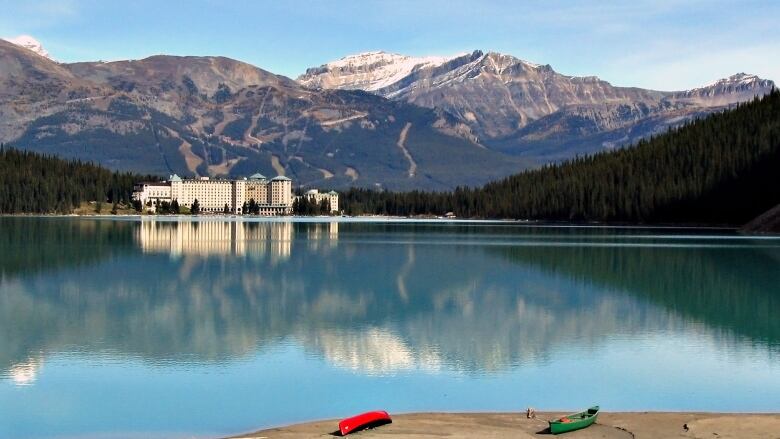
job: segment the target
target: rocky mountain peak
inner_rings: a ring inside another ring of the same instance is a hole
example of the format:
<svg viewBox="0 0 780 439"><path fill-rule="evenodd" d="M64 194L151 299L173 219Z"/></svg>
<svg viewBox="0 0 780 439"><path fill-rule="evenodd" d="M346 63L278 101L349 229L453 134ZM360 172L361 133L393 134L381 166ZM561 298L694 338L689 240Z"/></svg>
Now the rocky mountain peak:
<svg viewBox="0 0 780 439"><path fill-rule="evenodd" d="M465 54L460 54L453 56L436 56L416 57L380 51L373 51L348 56L308 70L296 80L303 85L312 88L337 89L358 89L368 91L377 91L396 83L416 71L439 66Z"/></svg>
<svg viewBox="0 0 780 439"><path fill-rule="evenodd" d="M675 94L678 98L701 104L714 105L727 105L748 100L755 96L759 96L764 94L770 90L774 85L773 81L761 78L756 75L740 72L725 78L719 79L705 86L681 92Z"/></svg>
<svg viewBox="0 0 780 439"><path fill-rule="evenodd" d="M509 70L511 67L519 65L528 69L541 69L545 66L538 64L523 60L514 56L497 52L489 52L484 55L484 63L488 64L495 69L496 73L502 73Z"/></svg>
<svg viewBox="0 0 780 439"><path fill-rule="evenodd" d="M349 56L306 72L299 79L304 85L337 89L361 89L395 100L401 100L425 107L445 110L470 127L471 131L484 140L513 136L535 121L557 114L556 131L581 133L585 123L591 131L620 128L657 114L678 121L681 113L691 114L744 101L766 93L773 86L772 82L747 73L739 73L700 88L678 92L667 92L614 86L596 76L569 76L558 73L550 66L530 62L501 52L476 50L471 53L452 57L412 57L382 52L373 52Z"/></svg>
<svg viewBox="0 0 780 439"><path fill-rule="evenodd" d="M49 59L52 59L48 52L38 40L33 37L29 35L20 35L15 37L9 38L3 38L4 40L29 50L39 55Z"/></svg>
<svg viewBox="0 0 780 439"><path fill-rule="evenodd" d="M300 88L298 84L288 78L274 74L249 64L228 58L209 56L185 56L156 55L138 60L128 60L108 62L84 62L66 65L77 76L97 83L109 85L119 90L129 91L138 90L153 91L158 94L162 94L180 84L184 84L194 95L203 94L210 96L219 92L234 92L250 86L266 86Z"/></svg>
<svg viewBox="0 0 780 439"><path fill-rule="evenodd" d="M700 90L717 90L726 87L731 87L729 88L764 86L772 82L773 81L764 80L756 75L743 72L740 72L727 77L718 79L704 86L692 89L691 91Z"/></svg>
<svg viewBox="0 0 780 439"><path fill-rule="evenodd" d="M116 168L163 174L214 175L244 175L248 172L288 174L303 184L325 184L330 187L363 186L406 189L413 188L443 189L466 184L477 184L515 172L518 168L625 145L686 121L769 92L773 82L741 72L692 91L670 92L615 86L594 76L582 77L559 74L548 65L537 64L506 54L479 50L452 56L417 57L380 51L356 54L310 69L295 81L237 60L215 56L152 56L145 59L105 62L56 63L23 46L0 39L0 141L47 153L60 153L91 160Z"/></svg>

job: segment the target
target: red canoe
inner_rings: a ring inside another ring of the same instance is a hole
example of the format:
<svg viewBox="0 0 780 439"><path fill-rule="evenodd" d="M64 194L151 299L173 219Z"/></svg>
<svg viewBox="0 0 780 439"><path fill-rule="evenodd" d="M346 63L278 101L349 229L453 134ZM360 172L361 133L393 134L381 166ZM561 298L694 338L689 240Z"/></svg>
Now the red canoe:
<svg viewBox="0 0 780 439"><path fill-rule="evenodd" d="M386 411L371 411L352 417L343 420L339 422L339 430L342 436L349 434L355 431L370 427L382 425L392 422L391 418Z"/></svg>

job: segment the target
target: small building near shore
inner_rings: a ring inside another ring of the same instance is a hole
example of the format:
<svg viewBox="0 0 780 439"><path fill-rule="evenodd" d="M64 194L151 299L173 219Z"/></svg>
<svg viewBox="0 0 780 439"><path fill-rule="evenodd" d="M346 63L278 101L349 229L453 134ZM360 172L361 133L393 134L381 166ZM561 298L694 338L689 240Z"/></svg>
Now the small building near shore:
<svg viewBox="0 0 780 439"><path fill-rule="evenodd" d="M310 189L300 196L295 198L301 199L305 199L309 202L319 205L324 201L328 201L331 214L339 212L339 194L334 191L330 191L326 193L321 193L316 189Z"/></svg>

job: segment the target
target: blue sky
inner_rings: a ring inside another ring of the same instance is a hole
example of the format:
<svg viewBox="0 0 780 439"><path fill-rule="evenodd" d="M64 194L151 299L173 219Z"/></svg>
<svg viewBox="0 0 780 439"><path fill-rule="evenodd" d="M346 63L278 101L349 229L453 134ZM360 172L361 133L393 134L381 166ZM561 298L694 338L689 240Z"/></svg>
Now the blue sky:
<svg viewBox="0 0 780 439"><path fill-rule="evenodd" d="M689 88L744 70L780 82L780 1L663 0L589 1L418 0L356 1L264 1L194 0L190 1L32 0L0 0L0 37L28 34L40 40L53 57L61 61L136 59L159 53L182 55L221 55L245 61L276 73L295 77L309 67L361 51L382 50L413 55L447 55L478 49L503 52L530 61L552 65L556 71L571 75L596 75L618 85L670 90Z"/></svg>

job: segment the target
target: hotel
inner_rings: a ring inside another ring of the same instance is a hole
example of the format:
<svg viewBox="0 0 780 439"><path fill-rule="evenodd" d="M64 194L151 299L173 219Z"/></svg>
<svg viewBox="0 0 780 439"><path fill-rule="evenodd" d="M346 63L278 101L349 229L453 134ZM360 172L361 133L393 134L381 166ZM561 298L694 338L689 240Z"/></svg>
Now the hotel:
<svg viewBox="0 0 780 439"><path fill-rule="evenodd" d="M321 193L316 189L312 189L304 193L304 194L295 198L301 199L305 199L311 203L315 203L319 205L324 201L328 201L329 203L331 213L332 212L338 212L339 202L339 196L337 192L333 191L326 193Z"/></svg>
<svg viewBox="0 0 780 439"><path fill-rule="evenodd" d="M292 180L284 176L279 176L269 179L260 174L255 174L247 178L232 180L203 177L192 179L183 179L174 174L166 181L137 183L134 188L133 198L140 201L147 210L155 211L158 204L164 202L171 203L175 200L180 206L190 208L196 199L201 213L225 213L242 214L245 207L253 200L259 208L259 216L291 215L293 205ZM338 212L338 194L332 191L328 195L331 205L331 212Z"/></svg>

